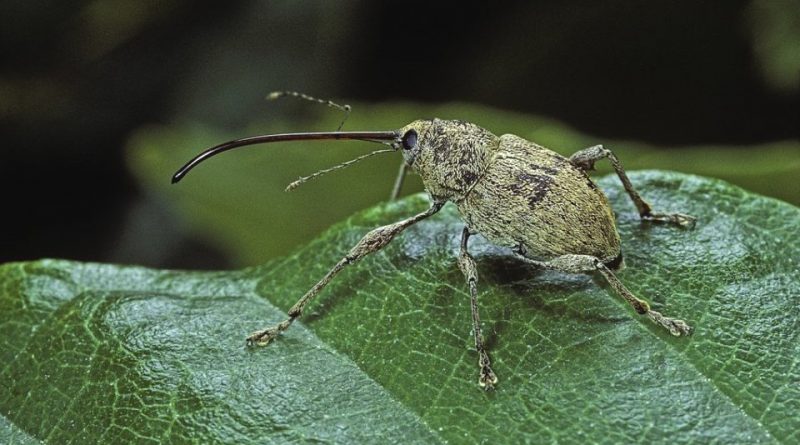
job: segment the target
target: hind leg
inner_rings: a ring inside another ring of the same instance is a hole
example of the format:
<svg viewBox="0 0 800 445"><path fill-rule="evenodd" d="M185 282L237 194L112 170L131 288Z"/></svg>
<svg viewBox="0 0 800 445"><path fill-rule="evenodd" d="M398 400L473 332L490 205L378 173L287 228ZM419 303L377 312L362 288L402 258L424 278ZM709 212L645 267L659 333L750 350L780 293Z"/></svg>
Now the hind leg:
<svg viewBox="0 0 800 445"><path fill-rule="evenodd" d="M541 268L571 273L584 273L599 272L611 286L615 293L629 303L638 314L645 315L652 321L668 330L672 335L679 336L690 335L692 328L682 320L666 317L660 313L651 309L647 302L638 298L630 292L609 268L605 266L601 260L595 257L586 255L564 255L545 262L532 260L521 255L516 256L525 262Z"/></svg>
<svg viewBox="0 0 800 445"><path fill-rule="evenodd" d="M621 163L611 150L605 148L601 145L597 145L579 151L573 154L569 159L572 164L585 171L593 170L595 162L604 158L608 158L622 183L626 191L636 206L642 220L671 223L681 226L693 226L696 220L693 216L680 213L657 213L653 212L650 204L645 201L634 188L629 179Z"/></svg>

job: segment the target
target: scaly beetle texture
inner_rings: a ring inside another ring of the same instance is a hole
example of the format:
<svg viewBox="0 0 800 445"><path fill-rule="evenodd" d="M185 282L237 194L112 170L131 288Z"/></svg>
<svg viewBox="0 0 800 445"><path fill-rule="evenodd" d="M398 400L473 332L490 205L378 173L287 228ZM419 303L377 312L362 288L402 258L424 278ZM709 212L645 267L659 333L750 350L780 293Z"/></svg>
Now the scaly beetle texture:
<svg viewBox="0 0 800 445"><path fill-rule="evenodd" d="M628 302L638 314L644 315L676 336L691 334L691 327L681 320L665 317L629 291L613 272L623 265L619 236L612 210L606 197L587 174L598 160L608 158L643 220L692 226L695 218L679 213L665 214L653 212L631 184L620 162L612 152L599 145L582 150L567 158L534 143L510 134L498 136L474 124L456 120L416 120L397 131L294 133L257 136L228 142L208 149L190 161L173 176L173 183L178 181L199 162L229 149L255 144L294 140L351 139L382 143L403 154L404 166L417 172L433 202L428 210L395 223L376 228L368 233L289 310L287 319L273 326L253 332L247 339L248 345L266 345L301 316L306 306L341 270L386 246L395 236L412 225L437 213L448 201L455 204L464 222L458 264L465 277L470 294L475 348L478 354L479 384L488 391L498 382L483 341L478 306L478 274L476 264L468 249L469 236L479 233L493 243L511 248L518 259L541 268L569 273L600 273L616 294Z"/></svg>

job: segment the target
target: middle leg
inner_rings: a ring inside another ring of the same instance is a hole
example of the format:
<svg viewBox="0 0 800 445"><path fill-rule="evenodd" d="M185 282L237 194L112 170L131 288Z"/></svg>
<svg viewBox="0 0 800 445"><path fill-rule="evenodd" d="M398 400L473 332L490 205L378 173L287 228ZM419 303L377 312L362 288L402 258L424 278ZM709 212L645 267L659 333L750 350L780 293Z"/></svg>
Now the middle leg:
<svg viewBox="0 0 800 445"><path fill-rule="evenodd" d="M462 232L461 247L458 261L459 267L464 275L469 287L475 346L479 356L479 360L478 364L480 368L479 385L488 391L497 383L498 379L491 368L491 363L488 355L485 350L481 329L480 316L479 318L477 299L477 283L478 277L476 264L473 257L469 254L467 246L470 233L469 229L465 227Z"/></svg>

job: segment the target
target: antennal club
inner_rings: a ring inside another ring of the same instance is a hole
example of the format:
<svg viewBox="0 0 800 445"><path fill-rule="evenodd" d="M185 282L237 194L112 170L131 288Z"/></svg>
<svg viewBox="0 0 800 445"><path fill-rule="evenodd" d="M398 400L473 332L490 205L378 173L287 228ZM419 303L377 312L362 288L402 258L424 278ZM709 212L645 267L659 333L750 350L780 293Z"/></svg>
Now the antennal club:
<svg viewBox="0 0 800 445"><path fill-rule="evenodd" d="M349 104L340 105L330 100L321 99L302 93L294 91L275 91L266 96L266 100L275 100L281 97L288 96L322 104L332 108L335 108L345 113L344 117L337 128L340 132L349 116L352 108Z"/></svg>

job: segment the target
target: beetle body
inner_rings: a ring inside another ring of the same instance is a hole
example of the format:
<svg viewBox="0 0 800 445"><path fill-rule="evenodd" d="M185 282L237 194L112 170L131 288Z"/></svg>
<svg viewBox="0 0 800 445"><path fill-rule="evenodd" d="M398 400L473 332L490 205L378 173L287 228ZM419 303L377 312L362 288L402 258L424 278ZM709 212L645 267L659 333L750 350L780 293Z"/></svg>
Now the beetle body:
<svg viewBox="0 0 800 445"><path fill-rule="evenodd" d="M413 129L418 134L416 146L404 151L404 157L409 166L419 173L427 190L437 199L451 200L457 205L462 218L471 231L480 233L495 244L513 248L525 256L537 260L550 260L566 254L591 255L614 267L620 258L620 240L611 208L606 197L584 172L561 155L510 133L499 137L471 123L434 119L416 121L399 131L404 134Z"/></svg>

